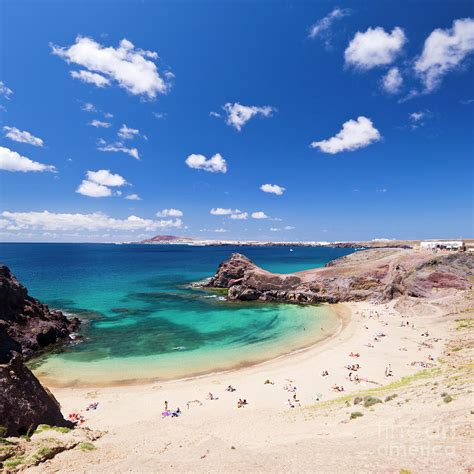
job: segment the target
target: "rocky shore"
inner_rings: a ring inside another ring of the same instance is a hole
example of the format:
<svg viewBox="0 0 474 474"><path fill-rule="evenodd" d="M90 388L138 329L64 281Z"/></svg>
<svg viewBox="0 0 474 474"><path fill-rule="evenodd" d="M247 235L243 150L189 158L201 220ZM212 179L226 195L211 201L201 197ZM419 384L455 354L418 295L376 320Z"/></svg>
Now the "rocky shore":
<svg viewBox="0 0 474 474"><path fill-rule="evenodd" d="M78 318L70 320L60 311L50 310L48 306L28 295L27 289L19 283L8 267L0 264L0 426L4 435L11 436L21 435L34 430L40 423L56 426L73 426L64 419L61 413L59 404L50 392L44 388L31 371L24 365L23 361L49 346L61 342L67 341L69 336L80 327Z"/></svg>
<svg viewBox="0 0 474 474"><path fill-rule="evenodd" d="M0 363L8 362L15 354L21 354L26 360L48 346L68 339L69 335L78 329L80 323L77 318L69 319L60 311L52 310L46 305L29 295L27 290L15 277L7 266L0 264Z"/></svg>
<svg viewBox="0 0 474 474"><path fill-rule="evenodd" d="M471 287L470 278L474 270L474 256L467 253L457 253L440 255L408 249L375 249L354 253L328 263L325 267L286 275L274 274L264 270L243 255L236 253L220 264L216 273L205 286L212 288L228 288L228 299L246 301L254 300L304 304L352 302L367 301L377 303L386 302L400 296L427 297L436 291L466 290Z"/></svg>

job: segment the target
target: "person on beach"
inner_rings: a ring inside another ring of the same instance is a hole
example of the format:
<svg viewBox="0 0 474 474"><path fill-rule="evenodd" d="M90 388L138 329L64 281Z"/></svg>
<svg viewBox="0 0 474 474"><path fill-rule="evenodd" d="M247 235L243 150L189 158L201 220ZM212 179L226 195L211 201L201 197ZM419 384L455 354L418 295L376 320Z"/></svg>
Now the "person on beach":
<svg viewBox="0 0 474 474"><path fill-rule="evenodd" d="M247 400L245 399L243 399L243 400L239 398L237 405L238 409L239 408L243 407L248 404Z"/></svg>
<svg viewBox="0 0 474 474"><path fill-rule="evenodd" d="M165 401L164 404L164 411L168 411L168 401Z"/></svg>

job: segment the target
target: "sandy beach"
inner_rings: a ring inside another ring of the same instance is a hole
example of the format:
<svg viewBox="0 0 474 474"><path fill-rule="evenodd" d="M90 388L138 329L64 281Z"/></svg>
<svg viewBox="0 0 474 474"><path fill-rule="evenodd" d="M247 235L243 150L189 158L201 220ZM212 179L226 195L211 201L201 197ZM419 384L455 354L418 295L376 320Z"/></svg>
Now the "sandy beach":
<svg viewBox="0 0 474 474"><path fill-rule="evenodd" d="M451 380L451 373L457 366L449 356L455 357L462 369L472 371L472 367L466 367L466 357L472 349L472 340L460 350L452 352L452 346L460 335L455 322L460 313L472 311L472 295L465 293L422 301L407 298L395 300L387 304L353 303L334 306L342 320L338 333L310 348L251 367L179 381L112 387L51 389L66 414L80 411L85 418L84 426L104 433L95 443L95 449L85 454L72 450L34 468L30 472L167 472L337 472L399 472L402 468L418 472L465 471L473 468L469 456L472 440L471 401L468 376ZM354 405L354 397L374 396L381 401L371 406ZM180 417L162 416L167 401L169 410L181 409ZM454 391L453 400L448 403L441 398ZM248 404L238 409L238 399L245 399ZM98 409L86 411L88 405L96 402ZM232 393L225 389L230 385L236 389Z"/></svg>

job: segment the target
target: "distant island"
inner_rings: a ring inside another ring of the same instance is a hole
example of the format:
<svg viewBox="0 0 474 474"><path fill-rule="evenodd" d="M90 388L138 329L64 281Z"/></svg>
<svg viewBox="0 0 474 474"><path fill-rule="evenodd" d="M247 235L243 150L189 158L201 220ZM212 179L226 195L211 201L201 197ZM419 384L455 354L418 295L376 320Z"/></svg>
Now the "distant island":
<svg viewBox="0 0 474 474"><path fill-rule="evenodd" d="M453 249L457 249L461 248L468 249L474 248L474 239L467 239L461 240L457 239L419 240L414 240L378 239L359 241L270 241L244 240L222 239L200 239L192 237L169 235L156 235L156 236L137 242L123 242L123 244L179 245L202 246L277 246L302 247L325 247L362 249L375 248L413 248L422 246L422 242L434 244L440 244L444 247L451 245Z"/></svg>

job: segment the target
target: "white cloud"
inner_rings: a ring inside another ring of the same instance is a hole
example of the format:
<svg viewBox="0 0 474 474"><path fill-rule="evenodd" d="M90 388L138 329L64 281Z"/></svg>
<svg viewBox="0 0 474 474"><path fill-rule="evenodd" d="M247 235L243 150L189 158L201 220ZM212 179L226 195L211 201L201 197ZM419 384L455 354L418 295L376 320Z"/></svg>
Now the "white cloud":
<svg viewBox="0 0 474 474"><path fill-rule="evenodd" d="M185 162L190 168L199 169L210 172L217 173L227 173L227 164L224 158L218 153L208 159L203 155L197 154L192 154L188 156Z"/></svg>
<svg viewBox="0 0 474 474"><path fill-rule="evenodd" d="M280 186L275 184L263 184L259 189L266 193L272 193L278 195L282 195L286 189L286 188Z"/></svg>
<svg viewBox="0 0 474 474"><path fill-rule="evenodd" d="M108 197L112 195L112 190L106 186L87 180L83 180L77 189L76 188L76 193L86 196L91 197Z"/></svg>
<svg viewBox="0 0 474 474"><path fill-rule="evenodd" d="M123 139L131 139L135 137L135 136L139 136L139 131L140 130L127 127L127 125L123 124L118 133L118 136Z"/></svg>
<svg viewBox="0 0 474 474"><path fill-rule="evenodd" d="M126 180L120 175L111 173L110 170L103 169L96 171L87 171L86 175L87 179L83 180L76 190L77 193L91 197L108 197L114 194L110 188L111 187L120 187L127 184ZM121 191L116 191L115 195L121 196Z"/></svg>
<svg viewBox="0 0 474 474"><path fill-rule="evenodd" d="M102 213L81 214L57 213L47 211L37 212L13 212L5 211L1 213L0 228L8 230L31 230L54 231L102 231L106 230L111 231L134 231L138 230L153 231L163 228L173 227L178 228L182 227L182 223L181 219L159 220L145 219L132 215L125 219L116 219Z"/></svg>
<svg viewBox="0 0 474 474"><path fill-rule="evenodd" d="M97 128L107 128L111 127L111 123L102 121L95 119L88 123L90 125Z"/></svg>
<svg viewBox="0 0 474 474"><path fill-rule="evenodd" d="M139 49L126 39L121 40L118 48L105 47L90 38L78 36L74 44L69 47L62 47L51 45L53 53L64 59L68 63L72 63L84 67L87 71L102 77L109 82L116 81L120 87L135 95L145 96L150 99L154 99L158 93L166 93L168 86L159 74L156 66L153 60L158 60L158 55L154 52ZM101 86L107 85L102 82Z"/></svg>
<svg viewBox="0 0 474 474"><path fill-rule="evenodd" d="M419 112L415 112L411 113L409 117L411 121L416 122L418 122L424 118L425 114L424 112L420 111Z"/></svg>
<svg viewBox="0 0 474 474"><path fill-rule="evenodd" d="M214 229L213 232L218 233L225 233L229 231L223 228L216 228L218 229Z"/></svg>
<svg viewBox="0 0 474 474"><path fill-rule="evenodd" d="M130 194L126 196L125 195L125 199L134 201L138 201L142 200L140 196L137 194Z"/></svg>
<svg viewBox="0 0 474 474"><path fill-rule="evenodd" d="M105 118L109 119L114 117L115 116L111 113L106 112L106 113L103 114Z"/></svg>
<svg viewBox="0 0 474 474"><path fill-rule="evenodd" d="M104 141L101 138L98 142L99 146L97 150L105 152L121 152L127 154L131 156L137 160L140 160L139 152L138 152L137 148L129 148L124 146L122 142L117 142L109 144Z"/></svg>
<svg viewBox="0 0 474 474"><path fill-rule="evenodd" d="M345 17L349 14L349 10L336 7L326 16L319 20L314 24L310 28L308 36L310 38L315 38L319 36L327 36L328 32L335 20Z"/></svg>
<svg viewBox="0 0 474 474"><path fill-rule="evenodd" d="M384 29L380 27L370 28L365 32L357 32L345 51L345 63L365 70L392 63L401 51L406 41L406 37L403 31L400 27L395 27L391 33L386 33Z"/></svg>
<svg viewBox="0 0 474 474"><path fill-rule="evenodd" d="M0 81L0 95L8 99L13 95L13 90L6 86L6 84L2 81Z"/></svg>
<svg viewBox="0 0 474 474"><path fill-rule="evenodd" d="M275 232L281 231L281 230L280 228L276 228L272 227L271 229L270 227L270 231Z"/></svg>
<svg viewBox="0 0 474 474"><path fill-rule="evenodd" d="M222 215L220 216L226 215L237 214L241 212L239 209L221 208L213 208L210 210L210 214L213 215Z"/></svg>
<svg viewBox="0 0 474 474"><path fill-rule="evenodd" d="M128 183L123 177L118 174L114 174L110 172L110 170L103 169L96 171L87 171L87 179L98 184L109 186L123 186Z"/></svg>
<svg viewBox="0 0 474 474"><path fill-rule="evenodd" d="M265 219L269 218L268 214L267 216L263 211L256 211L251 214L251 217L255 219Z"/></svg>
<svg viewBox="0 0 474 474"><path fill-rule="evenodd" d="M380 140L381 136L378 130L374 127L372 122L370 119L360 115L355 122L355 120L350 120L344 123L341 130L333 137L329 138L329 139L311 143L311 148L318 148L323 152L333 154L345 151L352 151L369 145L372 143Z"/></svg>
<svg viewBox="0 0 474 474"><path fill-rule="evenodd" d="M71 71L70 73L72 77L78 79L83 82L88 83L94 84L98 87L104 87L110 85L110 80L103 76L99 74L90 72L88 71L83 70L79 71Z"/></svg>
<svg viewBox="0 0 474 474"><path fill-rule="evenodd" d="M385 91L391 94L395 94L399 92L403 83L403 78L398 68L393 66L382 79L382 86Z"/></svg>
<svg viewBox="0 0 474 474"><path fill-rule="evenodd" d="M213 117L220 118L222 117L221 114L214 111L212 111L208 114Z"/></svg>
<svg viewBox="0 0 474 474"><path fill-rule="evenodd" d="M17 142L24 143L39 147L43 147L44 143L42 139L37 137L26 131L21 131L15 127L4 126L3 129L5 133L5 136L12 140Z"/></svg>
<svg viewBox="0 0 474 474"><path fill-rule="evenodd" d="M169 209L164 209L160 211L159 210L156 214L157 217L181 217L183 216L183 212L182 211L178 209L171 208Z"/></svg>
<svg viewBox="0 0 474 474"><path fill-rule="evenodd" d="M227 115L226 123L240 131L245 124L252 118L257 115L260 115L264 117L269 117L277 110L270 106L264 106L260 107L256 106L245 106L238 103L226 103L223 107Z"/></svg>
<svg viewBox="0 0 474 474"><path fill-rule="evenodd" d="M410 114L409 117L411 129L414 130L420 127L422 127L426 125L427 121L434 117L431 111L427 109L424 110L416 111Z"/></svg>
<svg viewBox="0 0 474 474"><path fill-rule="evenodd" d="M97 110L93 103L86 103L84 104L83 104L81 108L83 111L90 112L96 112Z"/></svg>
<svg viewBox="0 0 474 474"><path fill-rule="evenodd" d="M0 147L0 170L15 172L42 172L47 171L52 172L56 172L56 168L51 165L46 165L32 160L21 155L20 154L5 147Z"/></svg>
<svg viewBox="0 0 474 474"><path fill-rule="evenodd" d="M230 216L231 219L238 220L246 220L248 217L248 213L246 212L239 212L237 213L232 213Z"/></svg>
<svg viewBox="0 0 474 474"><path fill-rule="evenodd" d="M242 211L238 209L224 208L213 208L209 211L211 215L222 216L229 216L231 219L236 220L246 220L248 217L248 213Z"/></svg>
<svg viewBox="0 0 474 474"><path fill-rule="evenodd" d="M461 19L455 20L451 29L435 29L428 37L425 41L422 53L415 63L414 69L423 82L426 92L430 92L437 88L440 84L444 75L450 71L458 68L466 57L474 51L474 19L470 18Z"/></svg>
<svg viewBox="0 0 474 474"><path fill-rule="evenodd" d="M292 230L296 228L293 226L288 225L284 227L284 230Z"/></svg>
<svg viewBox="0 0 474 474"><path fill-rule="evenodd" d="M158 119L164 119L167 115L166 113L158 112L153 112L154 117Z"/></svg>

